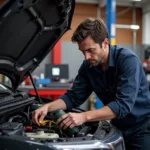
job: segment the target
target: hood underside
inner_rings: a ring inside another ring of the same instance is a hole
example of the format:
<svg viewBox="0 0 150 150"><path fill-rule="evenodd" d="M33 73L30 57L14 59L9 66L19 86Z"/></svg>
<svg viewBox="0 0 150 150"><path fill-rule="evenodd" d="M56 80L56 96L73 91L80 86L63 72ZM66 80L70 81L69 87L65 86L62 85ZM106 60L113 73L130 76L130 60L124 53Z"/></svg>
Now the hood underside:
<svg viewBox="0 0 150 150"><path fill-rule="evenodd" d="M20 83L27 77L29 72L33 72L33 71L40 63L52 49L57 42L62 36L66 31L70 29L75 3L74 0L5 0L0 7L0 73L1 73L9 77L12 83L13 90L16 90Z"/></svg>

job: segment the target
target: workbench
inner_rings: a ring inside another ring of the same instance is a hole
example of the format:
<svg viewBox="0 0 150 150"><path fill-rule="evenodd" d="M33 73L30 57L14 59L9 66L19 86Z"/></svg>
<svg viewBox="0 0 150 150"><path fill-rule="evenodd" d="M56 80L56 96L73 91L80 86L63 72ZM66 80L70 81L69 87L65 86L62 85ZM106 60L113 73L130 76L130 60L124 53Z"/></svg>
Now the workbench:
<svg viewBox="0 0 150 150"><path fill-rule="evenodd" d="M62 86L57 86L41 87L37 87L37 90L40 97L48 98L52 100L54 100L58 98L59 98L59 96L64 94L70 87L68 84L68 86L64 86L60 85ZM19 89L20 91L24 91L30 94L35 95L36 95L36 93L33 87L34 86L27 85L29 86L20 86Z"/></svg>

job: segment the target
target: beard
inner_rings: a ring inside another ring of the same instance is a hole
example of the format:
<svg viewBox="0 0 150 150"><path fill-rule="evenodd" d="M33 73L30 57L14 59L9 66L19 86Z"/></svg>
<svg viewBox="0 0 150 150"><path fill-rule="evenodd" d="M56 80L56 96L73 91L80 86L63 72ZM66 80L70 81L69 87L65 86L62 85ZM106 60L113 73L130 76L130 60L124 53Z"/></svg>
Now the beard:
<svg viewBox="0 0 150 150"><path fill-rule="evenodd" d="M92 59L93 60L88 60L88 62L89 62L91 66L98 66L99 65L99 61L98 60Z"/></svg>
<svg viewBox="0 0 150 150"><path fill-rule="evenodd" d="M97 66L102 64L105 56L105 53L104 50L102 56L99 56L98 59L91 59L87 61L89 62L91 66Z"/></svg>

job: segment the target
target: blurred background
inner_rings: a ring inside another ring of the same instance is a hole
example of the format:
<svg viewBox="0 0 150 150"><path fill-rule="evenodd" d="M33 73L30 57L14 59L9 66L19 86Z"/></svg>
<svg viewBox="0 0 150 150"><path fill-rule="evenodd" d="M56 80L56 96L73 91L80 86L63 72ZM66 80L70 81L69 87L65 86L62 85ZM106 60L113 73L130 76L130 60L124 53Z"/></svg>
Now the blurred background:
<svg viewBox="0 0 150 150"><path fill-rule="evenodd" d="M32 74L38 88L45 88L45 84L49 84L46 89L54 90L49 93L49 91L45 91L50 98L54 99L58 96L62 94L69 88L70 88L81 64L84 59L83 55L78 49L78 45L71 42L71 37L74 31L81 21L89 17L98 18L103 19L107 26L109 33L110 43L113 45L117 45L128 48L132 50L137 54L140 59L144 69L147 76L148 81L150 82L150 56L150 1L148 0L76 0L75 10L70 30L60 39L53 49L47 56L36 70ZM96 96L97 95L92 94L89 101L88 101L80 107L87 109L93 109L101 107L102 105L101 103L97 103L97 101L100 102ZM31 85L30 79L27 78L25 82L24 81L19 89L27 90L31 89L30 85ZM65 90L57 94L52 97L53 93L56 92L55 89ZM1 81L6 83L7 81L9 84L9 80L5 77L1 77ZM30 93L34 93L31 90Z"/></svg>
<svg viewBox="0 0 150 150"><path fill-rule="evenodd" d="M83 55L81 53L78 49L77 44L71 43L71 37L74 31L80 22L89 17L98 18L102 18L106 23L108 28L114 25L114 29L109 30L110 39L112 34L115 39L115 43L110 42L113 44L115 44L132 49L139 57L142 62L145 58L145 50L149 51L150 41L150 1L148 0L121 0L76 0L76 5L72 23L71 30L67 32L57 44L51 52L34 72L33 75L40 75L41 72L45 72L44 67L45 69L45 64L51 63L58 64L58 63L63 64L69 64L69 80L74 79L81 64L84 59ZM135 25L135 28L130 25Z"/></svg>

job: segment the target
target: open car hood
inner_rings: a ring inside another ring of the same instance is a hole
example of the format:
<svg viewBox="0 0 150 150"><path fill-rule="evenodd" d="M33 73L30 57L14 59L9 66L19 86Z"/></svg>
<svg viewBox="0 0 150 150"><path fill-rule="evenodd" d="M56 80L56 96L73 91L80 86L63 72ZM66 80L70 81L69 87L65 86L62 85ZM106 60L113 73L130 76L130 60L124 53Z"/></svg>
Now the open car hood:
<svg viewBox="0 0 150 150"><path fill-rule="evenodd" d="M66 31L70 29L71 22L73 14L75 4L75 0L2 0L4 1L0 6L0 73L1 73L9 77L12 83L13 90L16 90L20 83L27 77L29 72L33 72L33 71L40 63L52 49L57 42Z"/></svg>

